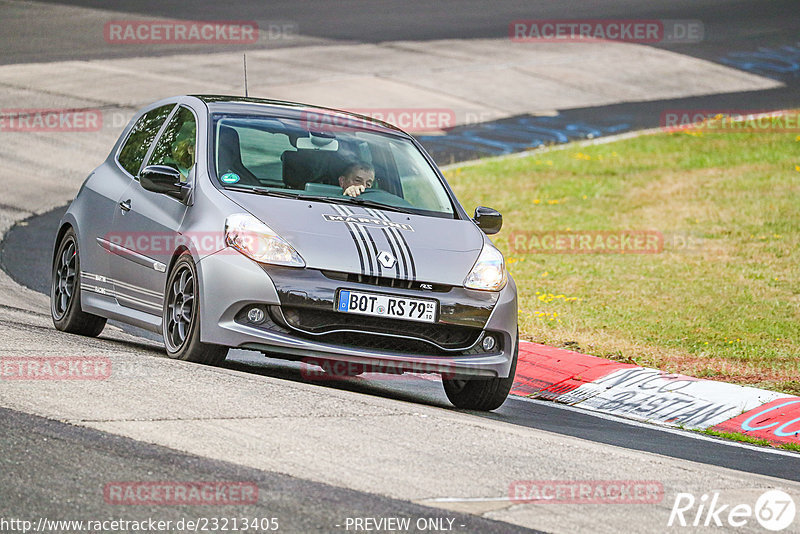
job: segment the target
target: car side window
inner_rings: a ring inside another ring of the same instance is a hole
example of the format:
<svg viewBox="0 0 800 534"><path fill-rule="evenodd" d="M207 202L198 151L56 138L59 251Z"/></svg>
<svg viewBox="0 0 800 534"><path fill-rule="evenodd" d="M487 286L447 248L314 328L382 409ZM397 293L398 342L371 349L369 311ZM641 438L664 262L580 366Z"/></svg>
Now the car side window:
<svg viewBox="0 0 800 534"><path fill-rule="evenodd" d="M188 173L195 161L196 129L197 129L196 120L193 113L187 107L180 107L170 121L157 142L147 165L166 165L178 170L182 175L181 182L187 182Z"/></svg>
<svg viewBox="0 0 800 534"><path fill-rule="evenodd" d="M136 122L118 156L118 162L127 172L136 177L149 148L164 121L167 118L174 107L174 104L169 104L154 109L146 113Z"/></svg>

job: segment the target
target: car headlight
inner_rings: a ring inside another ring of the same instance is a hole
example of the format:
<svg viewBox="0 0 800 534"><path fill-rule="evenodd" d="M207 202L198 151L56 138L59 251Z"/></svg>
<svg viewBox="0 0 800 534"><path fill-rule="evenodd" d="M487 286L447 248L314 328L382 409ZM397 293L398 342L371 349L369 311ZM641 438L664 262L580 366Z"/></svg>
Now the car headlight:
<svg viewBox="0 0 800 534"><path fill-rule="evenodd" d="M464 282L464 286L468 288L481 290L498 291L504 288L508 279L503 255L497 249L490 245L485 245L482 250L478 259Z"/></svg>
<svg viewBox="0 0 800 534"><path fill-rule="evenodd" d="M225 233L226 243L248 257L258 262L297 267L305 267L305 262L296 250L285 240L277 234L268 226L252 215L243 213L229 216L226 220L225 227Z"/></svg>

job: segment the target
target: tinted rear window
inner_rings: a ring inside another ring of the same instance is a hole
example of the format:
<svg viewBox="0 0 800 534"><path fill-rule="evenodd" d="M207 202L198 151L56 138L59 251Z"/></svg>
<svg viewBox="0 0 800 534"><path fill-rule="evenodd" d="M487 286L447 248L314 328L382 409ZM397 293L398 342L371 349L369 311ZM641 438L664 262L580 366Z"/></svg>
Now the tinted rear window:
<svg viewBox="0 0 800 534"><path fill-rule="evenodd" d="M146 113L136 122L119 154L118 159L121 166L131 175L136 176L144 160L145 155L164 121L174 107L174 104L169 104L152 110Z"/></svg>

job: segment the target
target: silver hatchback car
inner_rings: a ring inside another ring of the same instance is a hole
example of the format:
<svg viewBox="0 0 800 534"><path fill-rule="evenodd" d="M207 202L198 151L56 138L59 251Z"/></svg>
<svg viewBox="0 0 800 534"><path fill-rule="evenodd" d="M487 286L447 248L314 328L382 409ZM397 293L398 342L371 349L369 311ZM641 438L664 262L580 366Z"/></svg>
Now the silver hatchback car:
<svg viewBox="0 0 800 534"><path fill-rule="evenodd" d="M221 364L230 348L254 349L274 357L307 362L334 374L423 372L441 374L446 394L455 407L490 411L504 403L513 382L518 350L516 286L508 275L503 257L486 235L498 232L503 221L499 212L479 206L471 219L460 205L433 161L411 136L387 124L360 115L294 103L221 96L184 96L161 100L140 111L125 129L105 162L89 175L59 225L53 261L51 310L55 326L63 331L90 336L99 335L109 318L162 333L169 357L208 364Z"/></svg>

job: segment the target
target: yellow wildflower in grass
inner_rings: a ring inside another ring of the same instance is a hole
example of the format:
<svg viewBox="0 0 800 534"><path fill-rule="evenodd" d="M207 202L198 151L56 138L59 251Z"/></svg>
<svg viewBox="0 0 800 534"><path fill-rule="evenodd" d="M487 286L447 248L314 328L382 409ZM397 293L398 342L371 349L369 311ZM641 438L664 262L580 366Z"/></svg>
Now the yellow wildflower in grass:
<svg viewBox="0 0 800 534"><path fill-rule="evenodd" d="M537 205L541 203L540 199L534 199L532 203Z"/></svg>
<svg viewBox="0 0 800 534"><path fill-rule="evenodd" d="M556 300L562 300L565 302L576 301L580 301L583 299L576 297L567 297L563 294L555 295L552 293L544 293L536 292L538 300L543 302L548 303L552 302Z"/></svg>
<svg viewBox="0 0 800 534"><path fill-rule="evenodd" d="M585 200L588 198L587 195L583 195L582 199L583 198Z"/></svg>
<svg viewBox="0 0 800 534"><path fill-rule="evenodd" d="M559 323L563 323L561 319L557 317L557 314L543 311L535 311L535 317L542 320L549 321L555 321Z"/></svg>
<svg viewBox="0 0 800 534"><path fill-rule="evenodd" d="M796 165L795 168L796 171L800 172L800 165Z"/></svg>
<svg viewBox="0 0 800 534"><path fill-rule="evenodd" d="M559 203L559 200L555 199L550 199L546 202L550 205L557 204Z"/></svg>
<svg viewBox="0 0 800 534"><path fill-rule="evenodd" d="M701 137L704 135L703 134L702 130L690 129L684 129L680 131L685 135L687 135L697 137Z"/></svg>

